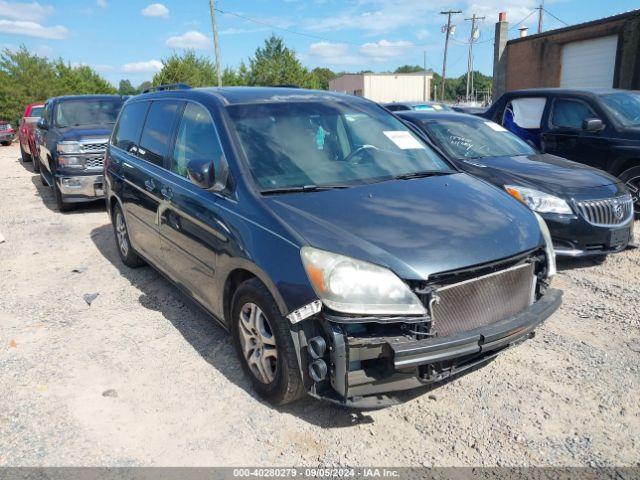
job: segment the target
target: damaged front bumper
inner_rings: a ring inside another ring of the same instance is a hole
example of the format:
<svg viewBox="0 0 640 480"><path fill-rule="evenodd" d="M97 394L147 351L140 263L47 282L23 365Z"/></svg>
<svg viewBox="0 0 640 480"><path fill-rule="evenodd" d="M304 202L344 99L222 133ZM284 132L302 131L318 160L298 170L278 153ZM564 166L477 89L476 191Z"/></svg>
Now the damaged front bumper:
<svg viewBox="0 0 640 480"><path fill-rule="evenodd" d="M562 291L549 289L539 299L523 312L507 319L444 338L433 337L417 340L387 326L372 330L354 328L329 320L321 314L315 317L322 330L320 334L299 328L297 338L300 349L303 372L312 372L320 360L326 367L315 372L327 372L324 376L304 374L305 383L310 394L315 397L358 408L379 408L402 401L393 393L439 382L489 362L501 351L534 336L535 328L556 311L561 303ZM318 351L317 344L319 336L326 345L326 349Z"/></svg>

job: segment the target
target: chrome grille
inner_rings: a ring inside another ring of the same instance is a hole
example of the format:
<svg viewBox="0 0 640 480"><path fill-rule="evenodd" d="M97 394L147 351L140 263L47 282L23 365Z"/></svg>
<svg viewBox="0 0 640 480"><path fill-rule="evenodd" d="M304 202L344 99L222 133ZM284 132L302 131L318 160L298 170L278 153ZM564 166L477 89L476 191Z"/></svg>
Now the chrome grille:
<svg viewBox="0 0 640 480"><path fill-rule="evenodd" d="M103 166L103 158L101 157L95 157L91 158L87 158L85 162L85 168L89 169L93 169L102 168Z"/></svg>
<svg viewBox="0 0 640 480"><path fill-rule="evenodd" d="M7 131L9 130L8 126L9 128L8 124L0 124L0 131Z"/></svg>
<svg viewBox="0 0 640 480"><path fill-rule="evenodd" d="M97 153L102 153L106 150L107 142L93 143L82 143L81 141L80 148L80 153L86 154Z"/></svg>
<svg viewBox="0 0 640 480"><path fill-rule="evenodd" d="M599 200L577 201L575 203L580 214L586 221L595 226L614 226L623 224L630 220L633 214L633 201L631 195L627 195Z"/></svg>
<svg viewBox="0 0 640 480"><path fill-rule="evenodd" d="M431 305L432 329L440 337L448 336L494 323L520 313L533 303L535 287L534 263L525 263L507 269L440 288L435 291L435 295Z"/></svg>

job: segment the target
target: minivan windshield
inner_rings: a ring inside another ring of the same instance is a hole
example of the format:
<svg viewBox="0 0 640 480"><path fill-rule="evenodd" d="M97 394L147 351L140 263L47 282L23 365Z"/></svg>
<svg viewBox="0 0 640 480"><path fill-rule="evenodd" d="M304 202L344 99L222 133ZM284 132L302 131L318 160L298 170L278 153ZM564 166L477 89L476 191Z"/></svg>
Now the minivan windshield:
<svg viewBox="0 0 640 480"><path fill-rule="evenodd" d="M422 127L436 144L452 157L456 159L481 158L505 156L535 155L535 150L525 142L498 124L473 118L467 118L461 117L454 120L448 119L429 120L420 122Z"/></svg>
<svg viewBox="0 0 640 480"><path fill-rule="evenodd" d="M55 123L57 127L62 128L70 126L97 125L101 125L114 124L124 101L119 98L115 99L83 99L65 100L57 104L55 115Z"/></svg>
<svg viewBox="0 0 640 480"><path fill-rule="evenodd" d="M640 93L630 92L618 92L620 93L607 94L600 97L605 106L614 117L625 127L636 126L640 126Z"/></svg>
<svg viewBox="0 0 640 480"><path fill-rule="evenodd" d="M313 102L303 101L237 105L229 106L228 111L236 130L253 176L263 191L312 186L317 187L347 186L385 180L410 175L445 174L456 170L396 118L381 108L374 105L333 102Z"/></svg>

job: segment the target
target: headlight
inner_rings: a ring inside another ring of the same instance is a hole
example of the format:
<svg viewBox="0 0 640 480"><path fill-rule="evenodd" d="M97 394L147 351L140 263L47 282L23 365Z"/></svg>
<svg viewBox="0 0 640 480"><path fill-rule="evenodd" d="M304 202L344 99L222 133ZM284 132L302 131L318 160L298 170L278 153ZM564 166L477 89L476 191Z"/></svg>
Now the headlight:
<svg viewBox="0 0 640 480"><path fill-rule="evenodd" d="M530 188L508 185L503 186L507 192L526 205L535 212L544 213L571 214L572 211L567 202L560 198Z"/></svg>
<svg viewBox="0 0 640 480"><path fill-rule="evenodd" d="M85 160L83 157L71 156L58 156L58 163L61 167L83 169L85 166Z"/></svg>
<svg viewBox="0 0 640 480"><path fill-rule="evenodd" d="M314 290L326 306L338 312L354 314L393 314L400 315L425 314L426 310L420 301L404 282L388 269L373 264L337 254L304 246L301 250L302 261Z"/></svg>
<svg viewBox="0 0 640 480"><path fill-rule="evenodd" d="M534 214L537 220L544 238L545 242L545 251L547 258L547 263L548 277L554 276L557 272L556 268L556 264L555 253L551 236L547 225L544 219L538 214L534 212Z"/></svg>
<svg viewBox="0 0 640 480"><path fill-rule="evenodd" d="M57 144L56 148L59 153L64 154L74 154L80 152L80 146L79 142L73 141L62 141Z"/></svg>

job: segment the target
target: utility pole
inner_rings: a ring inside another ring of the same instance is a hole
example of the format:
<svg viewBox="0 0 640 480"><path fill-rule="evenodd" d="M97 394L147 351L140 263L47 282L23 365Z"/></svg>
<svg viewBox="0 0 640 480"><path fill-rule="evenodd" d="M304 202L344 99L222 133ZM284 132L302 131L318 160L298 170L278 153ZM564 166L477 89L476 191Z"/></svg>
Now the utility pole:
<svg viewBox="0 0 640 480"><path fill-rule="evenodd" d="M218 35L215 17L215 11L214 0L209 0L210 13L212 26L213 40L214 44L215 64L215 68L216 70L218 87L222 86L221 72L220 65L220 52L218 40Z"/></svg>
<svg viewBox="0 0 640 480"><path fill-rule="evenodd" d="M469 40L468 53L468 66L466 88L466 101L470 101L470 98L473 94L473 43L478 39L478 35L479 31L476 27L476 22L480 20L484 20L485 16L479 17L474 13L471 18L466 18L465 21L471 21L471 31Z"/></svg>
<svg viewBox="0 0 640 480"><path fill-rule="evenodd" d="M426 102L428 93L427 90L427 81L426 60L426 51L423 51L423 102Z"/></svg>
<svg viewBox="0 0 640 480"><path fill-rule="evenodd" d="M537 33L541 33L542 32L543 24L544 1L545 0L542 0L542 1L539 6L539 7L535 8L538 10L538 20Z"/></svg>
<svg viewBox="0 0 640 480"><path fill-rule="evenodd" d="M456 14L463 13L459 10L449 10L447 11L441 11L440 14L447 15L447 25L443 29L446 34L445 41L444 55L443 60L442 78L441 93L441 101L444 101L445 97L446 70L447 55L448 51L449 37L450 36L452 27L451 22L451 15Z"/></svg>

